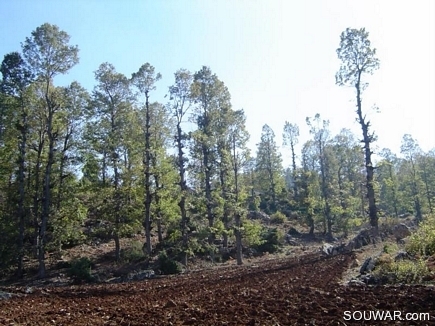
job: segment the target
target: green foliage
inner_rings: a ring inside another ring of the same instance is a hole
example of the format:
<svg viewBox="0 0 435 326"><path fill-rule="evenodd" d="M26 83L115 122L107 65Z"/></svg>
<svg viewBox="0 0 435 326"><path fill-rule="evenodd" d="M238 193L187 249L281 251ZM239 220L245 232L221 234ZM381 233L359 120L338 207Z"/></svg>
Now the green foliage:
<svg viewBox="0 0 435 326"><path fill-rule="evenodd" d="M378 259L374 272L374 275L386 282L391 283L419 284L423 282L425 278L430 275L430 271L426 264L424 260L420 259L415 261L409 260L403 260L395 262L389 254L385 254Z"/></svg>
<svg viewBox="0 0 435 326"><path fill-rule="evenodd" d="M398 248L397 244L385 244L383 248L383 252L387 254L392 254L398 251L399 248Z"/></svg>
<svg viewBox="0 0 435 326"><path fill-rule="evenodd" d="M166 251L162 251L159 255L158 260L161 272L166 275L174 274L178 274L182 272L182 269L181 264L172 259L168 257L168 255Z"/></svg>
<svg viewBox="0 0 435 326"><path fill-rule="evenodd" d="M286 220L287 222L287 217L282 213L279 211L271 215L271 223L276 224L283 224Z"/></svg>
<svg viewBox="0 0 435 326"><path fill-rule="evenodd" d="M433 215L422 222L417 230L410 237L409 243L407 244L406 248L409 253L419 255L426 256L430 256L435 254L435 216Z"/></svg>
<svg viewBox="0 0 435 326"><path fill-rule="evenodd" d="M70 277L74 279L75 282L90 282L94 280L94 278L91 273L91 269L93 265L92 261L87 257L83 257L72 260L70 266L67 273Z"/></svg>
<svg viewBox="0 0 435 326"><path fill-rule="evenodd" d="M245 222L244 220L241 230L242 234L243 244L247 247L256 246L261 245L264 241L261 236L262 236L262 225L257 221L246 220Z"/></svg>
<svg viewBox="0 0 435 326"><path fill-rule="evenodd" d="M282 243L283 235L282 231L276 228L264 228L262 231L261 237L262 239L262 243L256 246L256 248L259 252L263 253L267 252L270 253L274 253L278 251Z"/></svg>
<svg viewBox="0 0 435 326"><path fill-rule="evenodd" d="M143 250L143 245L144 244L139 241L133 241L128 248L123 249L121 252L121 259L125 262L134 262L139 261L146 257Z"/></svg>

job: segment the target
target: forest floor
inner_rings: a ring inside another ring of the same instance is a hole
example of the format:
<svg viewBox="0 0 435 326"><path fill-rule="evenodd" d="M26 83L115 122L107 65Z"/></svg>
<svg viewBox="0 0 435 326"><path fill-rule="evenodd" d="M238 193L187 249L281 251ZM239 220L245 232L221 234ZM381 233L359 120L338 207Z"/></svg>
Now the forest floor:
<svg viewBox="0 0 435 326"><path fill-rule="evenodd" d="M362 262L364 258L382 250L383 244L369 245L351 253L332 256L321 255L317 242L307 246L287 247L285 253L246 260L244 266L236 266L232 260L218 266L201 266L177 276L157 276L147 280L118 283L105 283L86 285L71 285L57 286L53 283L43 286L35 286L12 284L1 289L11 294L9 300L0 300L0 325L212 325L347 325L351 324L366 325L435 325L435 288L431 286L415 285L380 286L350 285L345 281L357 273L356 259ZM377 310L393 312L400 311L402 320L347 320L350 312L360 316L359 312ZM413 322L405 320L405 313L429 313L430 320Z"/></svg>

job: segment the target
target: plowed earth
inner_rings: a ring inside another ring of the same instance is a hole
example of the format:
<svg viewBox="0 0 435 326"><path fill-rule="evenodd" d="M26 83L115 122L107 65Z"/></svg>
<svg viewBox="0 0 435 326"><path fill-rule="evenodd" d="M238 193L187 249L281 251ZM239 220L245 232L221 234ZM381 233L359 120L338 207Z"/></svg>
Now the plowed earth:
<svg viewBox="0 0 435 326"><path fill-rule="evenodd" d="M431 287L417 286L375 287L339 285L340 277L352 259L348 254L331 257L323 257L316 253L296 258L277 259L261 262L250 266L218 268L189 273L174 277L165 277L130 283L41 288L31 294L17 294L10 299L0 301L0 325L210 325L347 325L351 324L366 325L424 325L435 324L435 290ZM368 310L401 311L403 319L406 313L430 313L432 320L412 322L403 320L367 321L348 321L344 319L344 311L370 311Z"/></svg>

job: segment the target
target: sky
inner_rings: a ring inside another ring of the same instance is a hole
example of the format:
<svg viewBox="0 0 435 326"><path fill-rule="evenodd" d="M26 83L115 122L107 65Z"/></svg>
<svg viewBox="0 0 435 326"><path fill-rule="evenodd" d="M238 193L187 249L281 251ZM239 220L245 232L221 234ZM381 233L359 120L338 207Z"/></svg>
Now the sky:
<svg viewBox="0 0 435 326"><path fill-rule="evenodd" d="M129 77L148 61L162 76L151 99L165 103L164 97L174 80L174 74L180 67L195 72L207 65L230 90L233 109L244 109L247 119L247 128L251 136L249 146L255 154L263 125L267 124L274 130L277 144L282 146L282 132L285 120L298 125L300 130L298 154L302 144L311 137L305 119L319 113L322 119L329 120L331 135L336 135L343 128L349 128L360 138L361 130L355 119L355 91L348 87L340 87L335 84L335 75L340 65L336 52L339 45L340 35L346 28L365 28L380 60L380 69L368 79L369 85L363 94L363 108L378 138L375 144L375 152L387 147L399 155L403 134L411 134L423 150L427 151L435 147L435 0L400 1L308 0L154 0L104 0L47 1L0 0L0 56L15 51L21 51L21 43L39 26L45 23L55 24L71 36L70 43L79 47L80 63L64 76L56 77L55 84L62 86L76 80L91 92L95 84L94 73L102 62L112 63L117 71ZM289 149L281 148L285 167L291 162ZM377 114L373 106L380 108Z"/></svg>

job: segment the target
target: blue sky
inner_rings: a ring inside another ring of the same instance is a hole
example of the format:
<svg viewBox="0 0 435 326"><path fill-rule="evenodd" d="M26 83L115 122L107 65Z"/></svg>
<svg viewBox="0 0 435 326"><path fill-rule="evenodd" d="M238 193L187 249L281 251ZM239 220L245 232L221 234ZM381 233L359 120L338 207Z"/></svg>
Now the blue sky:
<svg viewBox="0 0 435 326"><path fill-rule="evenodd" d="M300 144L310 138L304 118L320 113L322 119L329 119L333 136L342 128L350 128L359 137L361 128L355 122L353 89L335 86L335 74L340 65L335 51L339 44L340 33L348 27L355 28L365 27L369 31L372 45L377 48L381 66L370 79L370 84L363 96L363 108L371 119L373 128L378 136L377 148L387 147L399 154L402 135L410 132L425 151L435 147L435 4L432 0L398 1L309 0L305 1L251 0L200 0L124 1L106 0L44 1L0 0L0 56L20 49L20 44L37 27L46 22L57 25L71 36L71 43L80 46L80 62L68 75L58 77L54 82L63 86L75 80L91 91L95 83L93 73L103 61L112 63L118 71L130 77L145 62L152 64L163 77L158 83L152 100L165 102L164 96L172 83L174 72L183 67L194 72L207 64L229 88L234 109L244 109L247 116L247 127L251 135L250 147L254 150L260 139L262 125L268 123L275 131L277 143L282 144L281 131L286 120L298 124L301 131ZM380 108L380 113L375 113L369 109L375 104ZM283 149L284 162L289 163L289 153Z"/></svg>

